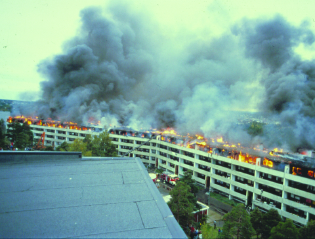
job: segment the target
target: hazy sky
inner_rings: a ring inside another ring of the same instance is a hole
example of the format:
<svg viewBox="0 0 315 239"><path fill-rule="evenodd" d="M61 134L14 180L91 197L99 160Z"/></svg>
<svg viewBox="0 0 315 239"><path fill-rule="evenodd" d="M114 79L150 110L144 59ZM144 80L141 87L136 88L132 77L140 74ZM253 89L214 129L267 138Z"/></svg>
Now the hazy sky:
<svg viewBox="0 0 315 239"><path fill-rule="evenodd" d="M37 100L40 95L40 82L44 80L37 72L37 65L41 60L61 53L63 42L76 35L76 32L80 25L79 11L89 6L98 6L105 9L109 2L104 0L91 0L87 1L69 0L0 0L1 13L0 18L0 81L1 85L0 98L18 100ZM229 30L230 26L243 18L271 17L279 13L292 24L299 25L305 20L310 20L310 28L315 33L315 2L311 0L299 0L281 1L226 0L214 1L206 0L202 1L198 0L193 1L189 0L137 0L123 1L115 0L121 4L132 9L134 14L141 13L146 15L164 35L164 37L174 44L173 50L180 49L180 43L184 44L192 39L210 39ZM300 46L296 49L306 60L314 57L314 48L304 49Z"/></svg>

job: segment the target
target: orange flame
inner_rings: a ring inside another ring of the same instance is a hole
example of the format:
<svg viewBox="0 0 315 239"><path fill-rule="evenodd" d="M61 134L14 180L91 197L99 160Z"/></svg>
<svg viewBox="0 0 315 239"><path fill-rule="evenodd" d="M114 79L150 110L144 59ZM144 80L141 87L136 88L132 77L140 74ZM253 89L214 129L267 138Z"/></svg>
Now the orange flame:
<svg viewBox="0 0 315 239"><path fill-rule="evenodd" d="M222 143L223 143L223 137L219 137L221 138L217 138L217 142Z"/></svg>
<svg viewBox="0 0 315 239"><path fill-rule="evenodd" d="M245 155L242 155L241 150L239 156L239 161L244 162L245 162Z"/></svg>
<svg viewBox="0 0 315 239"><path fill-rule="evenodd" d="M308 176L313 177L314 177L314 171L310 170L308 170Z"/></svg>
<svg viewBox="0 0 315 239"><path fill-rule="evenodd" d="M162 134L166 134L177 135L177 134L175 130L171 128L168 128L162 132Z"/></svg>
<svg viewBox="0 0 315 239"><path fill-rule="evenodd" d="M10 115L7 120L8 123L12 123L12 117Z"/></svg>
<svg viewBox="0 0 315 239"><path fill-rule="evenodd" d="M201 142L196 142L196 144L202 146L206 146L207 145L205 141Z"/></svg>
<svg viewBox="0 0 315 239"><path fill-rule="evenodd" d="M204 137L200 135L196 135L197 139L204 140Z"/></svg>
<svg viewBox="0 0 315 239"><path fill-rule="evenodd" d="M269 160L266 158L265 157L263 161L263 165L264 165L271 168L273 167L273 162Z"/></svg>
<svg viewBox="0 0 315 239"><path fill-rule="evenodd" d="M283 149L274 148L273 150L274 152L278 152L282 153L283 151Z"/></svg>

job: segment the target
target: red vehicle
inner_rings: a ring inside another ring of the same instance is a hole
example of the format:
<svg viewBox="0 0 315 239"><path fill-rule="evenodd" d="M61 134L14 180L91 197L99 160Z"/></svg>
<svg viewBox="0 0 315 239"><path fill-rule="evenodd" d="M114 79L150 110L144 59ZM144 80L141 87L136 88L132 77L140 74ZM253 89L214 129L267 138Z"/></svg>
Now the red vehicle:
<svg viewBox="0 0 315 239"><path fill-rule="evenodd" d="M173 185L176 185L176 181L177 181L179 180L178 175L174 174L170 175L166 174L162 174L160 178L165 181Z"/></svg>

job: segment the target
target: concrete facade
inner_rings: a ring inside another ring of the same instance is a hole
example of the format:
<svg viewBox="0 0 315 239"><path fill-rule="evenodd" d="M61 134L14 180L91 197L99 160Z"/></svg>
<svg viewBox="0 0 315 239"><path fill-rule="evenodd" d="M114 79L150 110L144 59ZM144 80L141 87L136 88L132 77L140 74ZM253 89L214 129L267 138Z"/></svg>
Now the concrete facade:
<svg viewBox="0 0 315 239"><path fill-rule="evenodd" d="M132 157L139 157L146 166L153 165L163 169L172 174L183 175L184 171L189 170L193 170L193 177L198 183L206 188L209 188L209 192L215 192L234 200L244 203L252 208L257 207L263 211L267 211L271 208L277 209L282 217L289 218L293 220L296 224L305 225L311 219L315 220L315 180L290 173L290 164L285 164L284 169L279 171L273 168L265 167L263 165L262 159L258 158L255 164L246 163L238 160L201 151L197 145L194 149L188 148L162 141L160 136L151 140L136 151L132 152ZM55 140L55 147L64 141L71 143L74 139L79 138L83 139L86 134L96 135L100 133L66 129L60 129L43 126L31 125L35 138L39 138L42 132L46 133L45 145L51 145ZM148 140L147 138L137 137L115 134L109 134L117 148L119 155L126 154L129 150L137 147Z"/></svg>

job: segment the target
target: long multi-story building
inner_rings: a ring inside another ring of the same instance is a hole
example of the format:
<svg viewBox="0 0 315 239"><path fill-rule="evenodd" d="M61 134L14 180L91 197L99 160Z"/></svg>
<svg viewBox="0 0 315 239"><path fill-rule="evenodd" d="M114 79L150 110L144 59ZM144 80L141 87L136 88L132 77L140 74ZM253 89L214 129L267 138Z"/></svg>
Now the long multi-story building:
<svg viewBox="0 0 315 239"><path fill-rule="evenodd" d="M162 135L152 133L135 133L125 128L109 130L112 141L116 146L119 155L123 155L129 152L129 156L139 157L145 165L159 167L170 173L182 176L185 171L189 170L193 171L193 177L199 184L208 189L210 193L218 193L232 200L244 203L253 209L257 207L264 212L272 208L277 209L282 217L292 219L297 225L305 225L310 220L315 220L315 179L313 158L305 158L301 160L290 159L290 155L281 157L257 152L258 155L242 153L236 150L229 150L223 147L208 148L196 141L188 147L174 136L167 137ZM63 141L70 143L78 138L83 139L87 134L98 135L95 129L83 130L35 125L30 125L36 140L45 132L45 145L59 146Z"/></svg>

